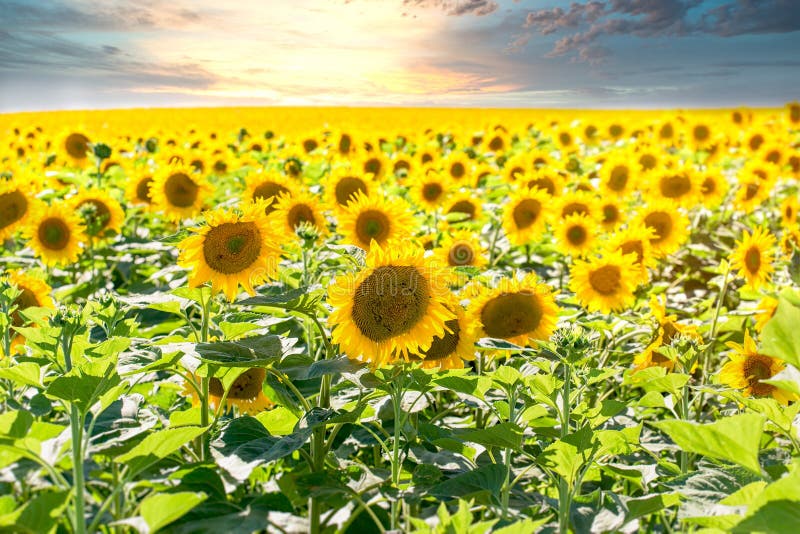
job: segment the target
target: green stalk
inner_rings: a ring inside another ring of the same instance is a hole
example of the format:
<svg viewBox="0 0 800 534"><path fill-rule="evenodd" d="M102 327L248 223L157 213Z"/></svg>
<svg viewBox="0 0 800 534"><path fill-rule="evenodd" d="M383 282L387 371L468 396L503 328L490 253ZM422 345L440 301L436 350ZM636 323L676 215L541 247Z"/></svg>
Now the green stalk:
<svg viewBox="0 0 800 534"><path fill-rule="evenodd" d="M324 471L327 451L326 442L326 427L324 424L313 430L311 448L312 472L317 473ZM321 525L322 503L319 497L309 497L309 507L310 533L315 534L320 532ZM326 374L321 377L320 391L317 404L319 408L326 409L330 407L331 374ZM328 340L324 330L316 316L312 314L311 319L317 327L326 348L325 358L333 358L333 348ZM312 339L310 328L306 328L308 343L310 348ZM308 317L304 322L308 327ZM305 262L305 251L304 253L304 264Z"/></svg>
<svg viewBox="0 0 800 534"><path fill-rule="evenodd" d="M681 419L688 421L689 419L689 401L688 396L689 392L687 383L683 385L681 397ZM689 456L687 451L681 449L679 457L681 473L684 474L688 473L689 467Z"/></svg>
<svg viewBox="0 0 800 534"><path fill-rule="evenodd" d="M202 376L200 381L201 427L209 427L209 400L210 378L206 376ZM210 312L212 293L210 292L208 299L203 299L203 287L201 287L202 311L201 336L201 342L204 343L208 342ZM204 432L200 437L200 445L199 456L201 461L205 461L210 455L209 444L209 436L208 432Z"/></svg>
<svg viewBox="0 0 800 534"><path fill-rule="evenodd" d="M561 439L565 438L570 433L570 409L571 365L567 361L563 361L564 369L564 382L562 391L561 428ZM569 530L569 515L571 504L571 492L567 481L564 477L560 477L559 482L559 534L568 534Z"/></svg>
<svg viewBox="0 0 800 534"><path fill-rule="evenodd" d="M400 383L395 382L392 387L392 398L394 417L394 431L391 464L392 476L392 484L395 489L399 491L401 469L400 456L400 437L404 423L403 416L405 415L402 409L402 402L404 391L403 375L399 375L398 379ZM403 504L402 496L400 496L391 503L390 526L391 530L398 530L399 526L399 512Z"/></svg>
<svg viewBox="0 0 800 534"><path fill-rule="evenodd" d="M71 402L70 407L71 446L72 454L74 520L76 534L86 534L85 511L85 503L84 499L85 489L83 454L83 421L76 405ZM64 353L65 367L67 374L72 370L71 352L72 340L74 333L73 324L67 327L70 331L65 333L62 326L61 340L62 348Z"/></svg>
<svg viewBox="0 0 800 534"><path fill-rule="evenodd" d="M501 491L502 519L508 519L508 513L510 497L511 484L511 449L507 447L504 451L504 456L505 478ZM516 400L515 388L509 392L508 398L509 400L509 422L514 423L516 418L515 410Z"/></svg>

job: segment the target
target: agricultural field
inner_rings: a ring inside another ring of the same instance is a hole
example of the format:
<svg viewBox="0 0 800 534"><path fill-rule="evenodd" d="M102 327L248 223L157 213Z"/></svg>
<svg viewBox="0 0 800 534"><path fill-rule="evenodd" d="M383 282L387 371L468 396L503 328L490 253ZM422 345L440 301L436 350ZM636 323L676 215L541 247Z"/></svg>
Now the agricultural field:
<svg viewBox="0 0 800 534"><path fill-rule="evenodd" d="M389 108L235 108L24 113L0 115L0 531L20 533L374 533L800 532L800 222L800 104L780 108L676 111L605 111Z"/></svg>

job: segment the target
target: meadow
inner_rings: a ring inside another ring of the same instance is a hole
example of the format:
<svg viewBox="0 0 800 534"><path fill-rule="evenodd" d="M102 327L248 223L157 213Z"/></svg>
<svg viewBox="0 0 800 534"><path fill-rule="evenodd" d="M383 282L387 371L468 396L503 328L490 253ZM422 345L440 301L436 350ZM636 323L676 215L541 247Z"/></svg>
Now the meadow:
<svg viewBox="0 0 800 534"><path fill-rule="evenodd" d="M0 531L27 533L333 533L397 532L443 534L559 532L800 532L800 221L800 104L775 109L626 111L386 108L240 108L83 111L0 114Z"/></svg>

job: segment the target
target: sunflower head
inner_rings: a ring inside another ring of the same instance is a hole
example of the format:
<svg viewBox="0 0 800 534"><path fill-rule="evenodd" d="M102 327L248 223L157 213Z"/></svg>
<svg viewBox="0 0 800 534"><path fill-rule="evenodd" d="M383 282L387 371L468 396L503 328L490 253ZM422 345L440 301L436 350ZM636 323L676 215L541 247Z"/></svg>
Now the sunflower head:
<svg viewBox="0 0 800 534"><path fill-rule="evenodd" d="M256 202L264 200L271 201L264 203L266 216L276 210L278 197L282 195L291 197L298 192L293 182L282 175L275 173L252 173L246 179L246 189L244 195L245 202Z"/></svg>
<svg viewBox="0 0 800 534"><path fill-rule="evenodd" d="M320 203L317 197L305 191L299 191L293 196L285 194L279 195L275 208L270 217L271 220L275 221L288 241L294 240L297 236L297 232L302 228L312 229L314 234L318 237L327 234L327 226L325 217L319 207Z"/></svg>
<svg viewBox="0 0 800 534"><path fill-rule="evenodd" d="M784 363L776 358L759 352L757 345L746 329L743 344L728 342L727 346L735 351L730 355L730 361L724 365L720 373L720 382L733 388L740 389L745 396L762 397L772 397L784 404L797 399L797 395L761 381L773 377L785 367Z"/></svg>
<svg viewBox="0 0 800 534"><path fill-rule="evenodd" d="M436 256L442 264L448 265L452 267L467 266L473 266L480 267L486 264L487 261L483 253L479 237L473 232L463 230L445 234L441 245L435 252Z"/></svg>
<svg viewBox="0 0 800 534"><path fill-rule="evenodd" d="M435 336L429 348L419 353L409 353L409 361L420 361L423 368L428 369L438 369L443 370L464 368L464 360L470 361L474 359L475 341L474 329L470 328L467 319L466 313L456 298L452 295L446 299L445 304L448 310L452 311L456 317L445 322L445 332L443 336Z"/></svg>
<svg viewBox="0 0 800 534"><path fill-rule="evenodd" d="M595 224L587 215L580 213L575 213L560 220L555 230L555 234L558 250L564 254L576 257L580 257L589 253L592 249L594 245L596 233Z"/></svg>
<svg viewBox="0 0 800 534"><path fill-rule="evenodd" d="M23 231L36 255L40 257L43 263L50 266L72 264L78 259L82 246L87 240L82 224L77 214L65 206L37 204L35 213Z"/></svg>
<svg viewBox="0 0 800 534"><path fill-rule="evenodd" d="M4 241L24 225L31 212L32 204L32 200L30 194L27 189L20 180L16 179L6 180L0 178L0 242Z"/></svg>
<svg viewBox="0 0 800 534"><path fill-rule="evenodd" d="M511 194L503 213L503 227L510 241L516 245L522 245L531 242L544 231L547 214L547 207L550 203L550 196L541 189L521 188Z"/></svg>
<svg viewBox="0 0 800 534"><path fill-rule="evenodd" d="M211 184L191 167L184 164L173 164L159 170L150 185L150 193L154 206L163 212L168 219L178 221L197 215L203 207L203 203L213 190Z"/></svg>
<svg viewBox="0 0 800 534"><path fill-rule="evenodd" d="M737 241L737 247L733 254L732 268L738 270L740 276L744 278L748 287L757 290L769 283L773 271L774 249L777 240L771 233L761 228L757 228L751 233L745 232L741 241Z"/></svg>
<svg viewBox="0 0 800 534"><path fill-rule="evenodd" d="M633 255L615 251L608 250L603 254L588 260L579 261L573 264L570 274L570 289L575 293L581 304L590 311L598 311L606 313L624 310L632 305L635 301L634 291L637 278L637 269Z"/></svg>
<svg viewBox="0 0 800 534"><path fill-rule="evenodd" d="M688 237L689 227L688 217L673 204L667 201L655 201L649 203L640 211L635 220L634 225L649 228L652 232L650 243L654 254L658 257L664 257L677 251Z"/></svg>
<svg viewBox="0 0 800 534"><path fill-rule="evenodd" d="M74 210L82 215L87 235L101 238L119 233L122 229L125 216L122 208L118 201L105 191L96 189L90 189L82 192L70 199L69 204Z"/></svg>
<svg viewBox="0 0 800 534"><path fill-rule="evenodd" d="M377 195L370 197L358 192L339 218L340 231L344 234L346 241L367 250L374 240L379 246L384 246L391 242L413 235L415 221L408 206L399 199L390 200L382 196Z"/></svg>

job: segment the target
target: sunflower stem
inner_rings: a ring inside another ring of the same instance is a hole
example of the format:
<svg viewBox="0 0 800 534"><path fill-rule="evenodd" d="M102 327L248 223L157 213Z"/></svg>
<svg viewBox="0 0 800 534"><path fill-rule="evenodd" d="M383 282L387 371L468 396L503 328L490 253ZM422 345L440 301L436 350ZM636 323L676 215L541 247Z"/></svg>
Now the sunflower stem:
<svg viewBox="0 0 800 534"><path fill-rule="evenodd" d="M570 430L570 413L571 363L565 359L562 362L564 369L564 381L562 389L561 429L560 433L562 441L569 434ZM569 514L571 506L572 494L566 479L563 476L559 478L559 506L558 510L559 520L559 534L568 534L569 528Z"/></svg>
<svg viewBox="0 0 800 534"><path fill-rule="evenodd" d="M403 504L403 498L399 490L401 470L400 453L400 437L405 422L403 417L405 414L402 409L402 401L405 389L404 370L402 370L392 383L391 392L391 399L393 404L394 426L394 431L391 464L392 478L392 486L398 493L397 498L391 503L390 526L391 530L397 530L399 527L399 514Z"/></svg>
<svg viewBox="0 0 800 534"><path fill-rule="evenodd" d="M76 534L86 534L84 490L85 481L84 476L83 453L83 419L75 403L70 403L69 421L70 419L73 481L74 529ZM60 339L65 363L65 370L68 374L72 370L71 351L75 328L73 324L63 326Z"/></svg>
<svg viewBox="0 0 800 534"><path fill-rule="evenodd" d="M200 290L202 305L201 340L202 344L208 342L209 337L210 309L213 292L209 291L209 295L207 299L204 296L204 287L201 286ZM210 377L206 376L202 376L200 385L201 409L201 426L205 428L209 426L209 399ZM203 462L207 460L209 456L209 434L206 430L200 437L199 450L198 455Z"/></svg>

